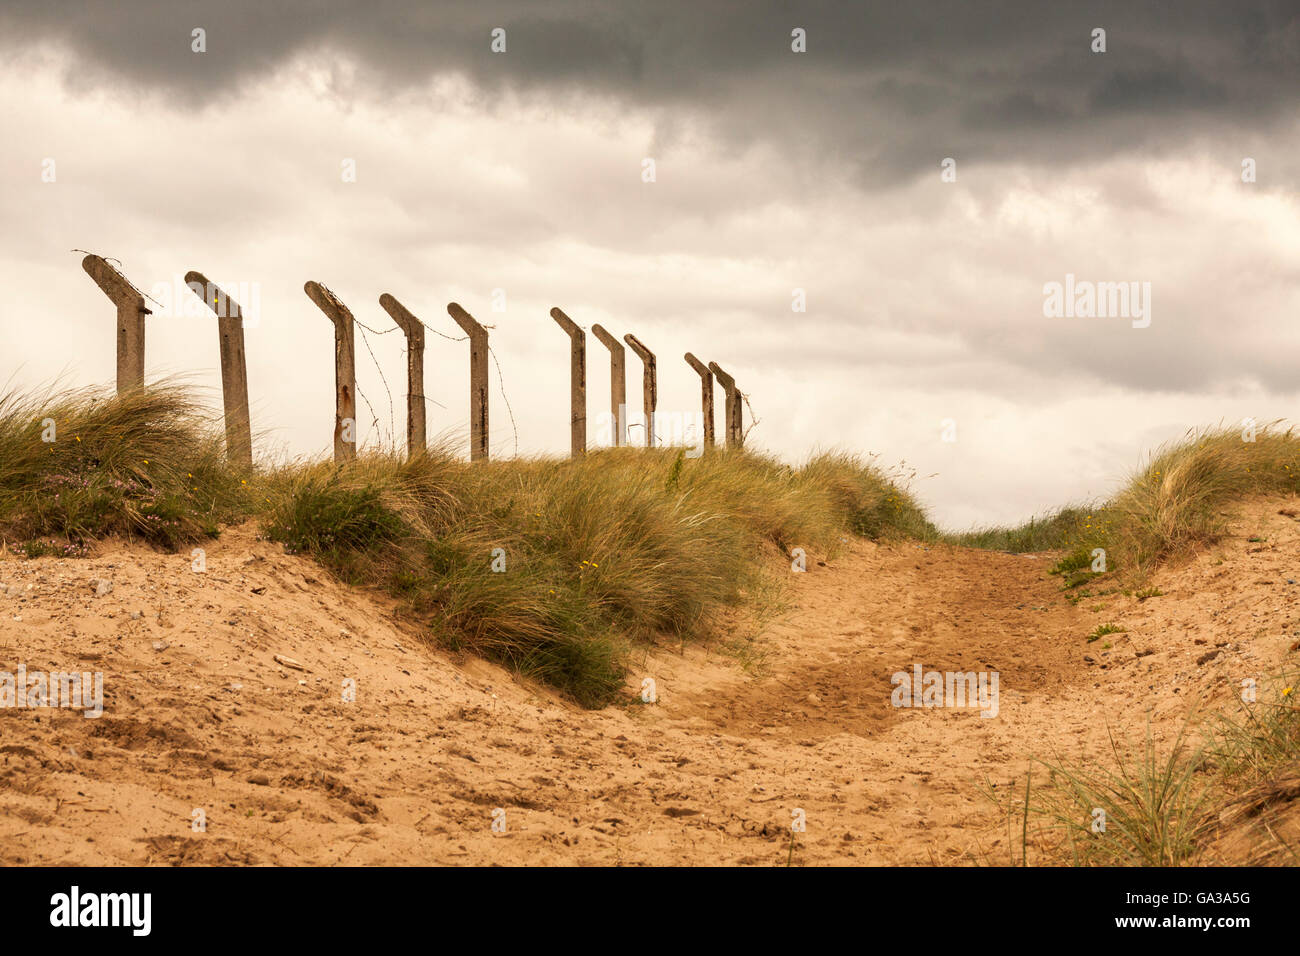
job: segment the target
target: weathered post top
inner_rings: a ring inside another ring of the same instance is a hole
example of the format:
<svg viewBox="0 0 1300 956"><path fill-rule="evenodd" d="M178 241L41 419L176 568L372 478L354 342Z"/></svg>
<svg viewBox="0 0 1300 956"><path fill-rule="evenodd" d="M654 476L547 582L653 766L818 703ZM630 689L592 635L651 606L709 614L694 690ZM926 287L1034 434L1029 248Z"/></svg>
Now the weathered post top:
<svg viewBox="0 0 1300 956"><path fill-rule="evenodd" d="M488 331L457 303L453 302L448 304L447 311L456 323L470 336L486 336Z"/></svg>
<svg viewBox="0 0 1300 956"><path fill-rule="evenodd" d="M699 374L703 377L712 375L712 373L709 367L690 352L686 352L684 356L685 361Z"/></svg>
<svg viewBox="0 0 1300 956"><path fill-rule="evenodd" d="M735 388L735 379L727 373L715 362L708 362L708 368L717 378L724 388L730 391Z"/></svg>
<svg viewBox="0 0 1300 956"><path fill-rule="evenodd" d="M193 270L186 273L185 278L186 286L205 303L209 309L213 310L219 319L241 318L238 303L228 297L224 291L209 280L202 273Z"/></svg>
<svg viewBox="0 0 1300 956"><path fill-rule="evenodd" d="M655 355L631 333L626 333L623 339L641 359L645 363L653 364L655 361Z"/></svg>
<svg viewBox="0 0 1300 956"><path fill-rule="evenodd" d="M422 322L392 295L384 292L379 299L380 304L409 339L423 341L424 335L424 327Z"/></svg>
<svg viewBox="0 0 1300 956"><path fill-rule="evenodd" d="M605 329L599 324L593 324L592 331L599 341L607 347L612 352L621 353L625 350L623 344L614 336Z"/></svg>
<svg viewBox="0 0 1300 956"><path fill-rule="evenodd" d="M337 322L340 318L345 318L349 321L354 321L352 314L345 304L340 300L326 286L314 281L308 281L304 286L304 291L312 300L328 317Z"/></svg>
<svg viewBox="0 0 1300 956"><path fill-rule="evenodd" d="M229 461L246 469L252 469L252 445L242 313L239 304L201 273L191 270L185 277L186 285L217 315L227 453Z"/></svg>
<svg viewBox="0 0 1300 956"><path fill-rule="evenodd" d="M135 306L140 312L147 315L153 313L145 305L144 296L116 269L100 256L88 253L82 260L83 268L110 300L119 305L128 304Z"/></svg>
<svg viewBox="0 0 1300 956"><path fill-rule="evenodd" d="M577 336L585 334L579 326L558 307L553 307L549 313L556 323L571 337Z"/></svg>

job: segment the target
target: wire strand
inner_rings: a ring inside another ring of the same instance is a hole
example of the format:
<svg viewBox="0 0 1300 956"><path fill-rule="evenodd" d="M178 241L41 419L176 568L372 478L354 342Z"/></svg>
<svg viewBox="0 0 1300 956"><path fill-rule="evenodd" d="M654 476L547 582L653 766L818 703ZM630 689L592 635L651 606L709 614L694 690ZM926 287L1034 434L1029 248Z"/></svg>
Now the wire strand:
<svg viewBox="0 0 1300 956"><path fill-rule="evenodd" d="M504 377L495 351L489 344L489 351L492 356L497 368L499 389L511 420L514 437L514 455L518 458L518 434L517 427L509 401L504 388Z"/></svg>

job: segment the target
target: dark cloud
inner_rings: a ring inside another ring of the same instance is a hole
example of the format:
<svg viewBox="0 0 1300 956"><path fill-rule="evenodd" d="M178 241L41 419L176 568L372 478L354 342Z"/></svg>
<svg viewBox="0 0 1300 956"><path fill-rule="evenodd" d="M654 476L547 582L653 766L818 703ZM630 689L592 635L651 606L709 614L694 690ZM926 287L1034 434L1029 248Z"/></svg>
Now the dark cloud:
<svg viewBox="0 0 1300 956"><path fill-rule="evenodd" d="M666 125L685 112L736 143L769 142L850 160L862 184L878 187L930 172L945 154L973 161L1027 159L1075 162L1125 149L1168 149L1185 142L1190 111L1200 126L1263 130L1294 112L1300 87L1300 6L1287 0L1225 4L1211 0L1046 4L1041 2L860 4L839 2L603 3L585 0L449 3L392 2L333 3L238 0L219 4L165 1L116 4L110 17L101 7L70 0L10 0L0 13L0 41L11 50L46 39L68 46L75 55L67 80L76 87L123 84L163 94L186 106L202 105L254 83L295 55L348 58L362 67L355 94L418 87L437 75L462 74L482 90L486 104L506 92L563 102L566 95L603 96L658 113ZM489 31L498 25L509 31L506 55L489 52ZM808 30L808 54L795 56L788 47L795 26ZM199 25L207 29L208 54L190 52L190 30ZM1091 29L1107 29L1107 53L1091 53Z"/></svg>

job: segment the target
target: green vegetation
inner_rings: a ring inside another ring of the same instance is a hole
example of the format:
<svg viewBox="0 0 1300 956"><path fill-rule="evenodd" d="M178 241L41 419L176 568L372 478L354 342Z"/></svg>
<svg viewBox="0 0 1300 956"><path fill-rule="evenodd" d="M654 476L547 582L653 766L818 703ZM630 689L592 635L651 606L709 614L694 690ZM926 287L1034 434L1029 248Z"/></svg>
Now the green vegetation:
<svg viewBox="0 0 1300 956"><path fill-rule="evenodd" d="M216 534L219 524L238 517L246 506L247 486L225 466L222 445L209 418L186 391L172 385L115 398L96 390L0 396L0 534L31 556L47 553L78 553L83 542L110 534L131 535L169 549Z"/></svg>
<svg viewBox="0 0 1300 956"><path fill-rule="evenodd" d="M1300 708L1295 707L1295 688L1300 672L1290 670L1258 689L1258 701L1241 702L1236 713L1218 714L1201 723L1193 711L1170 743L1159 747L1148 730L1142 743L1132 747L1110 736L1110 757L1100 765L1070 766L1060 758L1042 762L1035 781L1026 781L1029 794L1025 800L986 788L986 794L998 804L1019 836L1019 863L1029 854L1041 862L1071 861L1076 865L1297 865L1300 856L1294 837L1300 829L1300 780L1294 771L1300 759Z"/></svg>
<svg viewBox="0 0 1300 956"><path fill-rule="evenodd" d="M1026 781L1024 800L993 796L997 803L1020 830L1020 861L1026 862L1037 853L1039 863L1068 860L1076 865L1127 866L1171 866L1194 861L1213 828L1211 789L1205 774L1203 749L1191 745L1189 721L1166 750L1158 748L1149 730L1142 745L1130 755L1112 735L1110 765L1073 770L1060 760L1040 763L1047 780Z"/></svg>
<svg viewBox="0 0 1300 956"><path fill-rule="evenodd" d="M1086 639L1089 643L1094 642L1106 635L1125 632L1124 628L1113 623L1107 623L1098 626Z"/></svg>

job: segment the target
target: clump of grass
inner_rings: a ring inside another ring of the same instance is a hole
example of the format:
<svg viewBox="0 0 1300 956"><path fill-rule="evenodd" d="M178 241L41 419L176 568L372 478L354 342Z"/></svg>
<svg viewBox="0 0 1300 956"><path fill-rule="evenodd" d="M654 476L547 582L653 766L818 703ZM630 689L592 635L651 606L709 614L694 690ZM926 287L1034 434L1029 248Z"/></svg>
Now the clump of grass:
<svg viewBox="0 0 1300 956"><path fill-rule="evenodd" d="M907 488L915 474L887 473L858 456L842 452L829 452L814 456L798 473L800 492L820 499L820 509L831 521L828 538L845 529L857 535L874 540L911 539L929 541L938 540L938 531Z"/></svg>
<svg viewBox="0 0 1300 956"><path fill-rule="evenodd" d="M1084 550L1083 545L1098 540L1107 522L1100 505L1067 507L1042 517L1035 517L1023 525L1012 527L984 527L965 532L945 534L944 539L961 546L1018 553L1033 553L1045 551Z"/></svg>
<svg viewBox="0 0 1300 956"><path fill-rule="evenodd" d="M1274 777L1280 768L1292 768L1300 759L1300 708L1297 704L1297 689L1300 685L1300 672L1289 670L1256 689L1257 701L1249 703L1242 701L1236 714L1219 714L1214 721L1215 741L1212 753L1225 774L1247 788Z"/></svg>
<svg viewBox="0 0 1300 956"><path fill-rule="evenodd" d="M188 390L173 385L131 391L119 396L97 389L57 393L52 389L24 395L12 391L0 396L0 534L6 542L26 543L27 554L77 552L86 541L112 534L128 535L171 549L217 533L220 523L237 519L248 508L246 479L225 465L222 443L209 416Z"/></svg>
<svg viewBox="0 0 1300 956"><path fill-rule="evenodd" d="M1090 634L1086 637L1087 642L1092 643L1107 635L1117 633L1124 633L1125 629L1123 627L1113 623L1106 623L1099 626Z"/></svg>
<svg viewBox="0 0 1300 956"><path fill-rule="evenodd" d="M1291 669L1258 688L1258 702L1241 702L1237 714L1218 714L1213 724L1213 741L1209 752L1222 779L1230 783L1228 794L1217 815L1220 824L1216 842L1228 862L1252 865L1300 864L1300 803L1300 775L1295 771L1300 760L1300 710L1295 701L1300 672Z"/></svg>
<svg viewBox="0 0 1300 956"><path fill-rule="evenodd" d="M1188 716L1170 746L1157 749L1149 729L1135 756L1125 757L1114 735L1110 737L1111 758L1106 766L1067 766L1062 759L1040 763L1047 773L1024 806L986 786L986 792L1020 828L1022 857L1033 846L1044 861L1068 859L1079 865L1167 865L1209 863L1265 865L1300 864L1300 776L1295 770L1300 757L1300 709L1295 703L1300 673L1293 668L1265 682L1258 689L1258 699L1240 703L1236 712L1215 714L1207 721L1197 723L1195 711ZM1097 810L1104 812L1105 831L1096 832ZM1193 726L1200 743L1192 742Z"/></svg>
<svg viewBox="0 0 1300 956"><path fill-rule="evenodd" d="M1105 549L1085 545L1077 547L1063 555L1049 571L1050 574L1061 576L1064 588L1068 590L1077 588L1113 569L1106 562Z"/></svg>
<svg viewBox="0 0 1300 956"><path fill-rule="evenodd" d="M1068 768L1064 761L1040 762L1048 777L1032 790L1027 783L1024 804L999 801L1010 819L1020 818L1022 862L1028 859L1031 845L1048 861L1067 859L1076 865L1127 866L1170 866L1195 862L1213 830L1215 789L1207 774L1204 750L1191 742L1192 717L1188 718L1171 744L1163 750L1154 743L1149 726L1144 741L1135 754L1127 754L1123 745L1111 734L1109 765L1081 768Z"/></svg>
<svg viewBox="0 0 1300 956"><path fill-rule="evenodd" d="M1219 539L1226 529L1224 505L1254 494L1295 493L1300 485L1300 439L1291 428L1281 428L1275 423L1257 431L1253 441L1244 441L1240 429L1219 427L1190 433L1181 441L1161 447L1110 504L1116 515L1116 547L1138 573L1148 571L1163 560L1183 555Z"/></svg>
<svg viewBox="0 0 1300 956"><path fill-rule="evenodd" d="M1014 528L988 528L943 537L955 544L1012 551L1058 550L1067 552L1067 584L1072 573L1081 579L1084 557L1101 547L1106 553L1107 568L1136 583L1163 561L1181 558L1220 539L1226 530L1225 506L1251 495L1293 493L1300 489L1300 438L1292 428L1273 423L1256 431L1249 442L1238 428L1219 427L1190 431L1183 439L1161 446L1115 495L1104 503L1070 508Z"/></svg>

